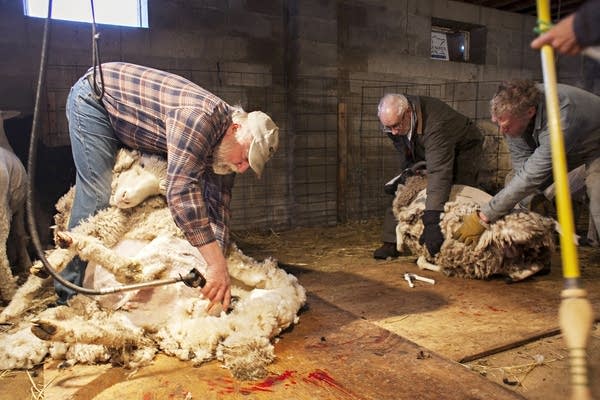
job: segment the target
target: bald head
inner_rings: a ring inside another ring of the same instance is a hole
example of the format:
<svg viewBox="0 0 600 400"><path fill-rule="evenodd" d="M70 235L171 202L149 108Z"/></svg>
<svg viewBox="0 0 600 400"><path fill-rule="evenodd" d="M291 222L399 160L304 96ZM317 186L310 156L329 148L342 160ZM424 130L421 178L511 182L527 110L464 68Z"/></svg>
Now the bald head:
<svg viewBox="0 0 600 400"><path fill-rule="evenodd" d="M410 105L406 97L400 94L386 94L381 99L378 106L378 116L381 123L386 129L394 135L405 134L410 127Z"/></svg>

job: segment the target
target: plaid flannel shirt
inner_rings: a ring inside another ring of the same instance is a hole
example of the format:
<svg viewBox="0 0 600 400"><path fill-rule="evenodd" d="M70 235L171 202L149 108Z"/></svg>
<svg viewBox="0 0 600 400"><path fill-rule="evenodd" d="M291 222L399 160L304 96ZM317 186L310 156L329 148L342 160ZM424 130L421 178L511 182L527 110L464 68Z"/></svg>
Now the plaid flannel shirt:
<svg viewBox="0 0 600 400"><path fill-rule="evenodd" d="M213 154L231 122L230 106L216 96L195 84L177 75L128 63L115 62L102 64L105 93L102 101L107 111L116 135L126 146L145 152L166 155L168 168L167 181L167 202L176 225L183 231L188 241L196 247L204 245L216 240L226 250L229 240L230 200L235 174L217 175L212 170Z"/></svg>

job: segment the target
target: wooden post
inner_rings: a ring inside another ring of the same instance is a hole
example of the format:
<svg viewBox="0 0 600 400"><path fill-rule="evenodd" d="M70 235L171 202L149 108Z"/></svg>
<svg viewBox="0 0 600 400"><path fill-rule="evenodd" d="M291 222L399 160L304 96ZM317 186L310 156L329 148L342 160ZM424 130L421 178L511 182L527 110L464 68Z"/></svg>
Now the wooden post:
<svg viewBox="0 0 600 400"><path fill-rule="evenodd" d="M338 178L337 181L337 221L343 223L347 221L346 199L347 177L347 153L348 139L346 105L345 103L338 103L337 143Z"/></svg>

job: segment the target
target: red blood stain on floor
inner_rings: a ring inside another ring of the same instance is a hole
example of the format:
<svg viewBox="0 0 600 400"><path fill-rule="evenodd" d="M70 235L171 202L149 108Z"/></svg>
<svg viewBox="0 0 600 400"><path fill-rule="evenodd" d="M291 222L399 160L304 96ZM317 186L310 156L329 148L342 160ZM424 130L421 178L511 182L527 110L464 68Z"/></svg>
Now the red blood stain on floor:
<svg viewBox="0 0 600 400"><path fill-rule="evenodd" d="M303 379L306 382L320 386L324 385L331 388L335 389L340 392L354 399L360 399L360 397L356 395L337 382L330 374L323 370L317 369L314 371L309 373L307 377Z"/></svg>
<svg viewBox="0 0 600 400"><path fill-rule="evenodd" d="M261 392L274 392L277 387L287 388L297 383L295 377L297 371L288 370L280 374L271 375L260 381L249 384L241 384L231 379L223 377L208 381L207 385L209 389L216 392L221 395L238 393L244 395L248 395ZM327 372L321 369L317 369L302 376L302 382L318 386L323 387L329 390L333 389L346 398L358 400L362 398L346 388L338 382Z"/></svg>
<svg viewBox="0 0 600 400"><path fill-rule="evenodd" d="M295 371L289 371L289 370L277 375L272 375L257 383L249 386L245 386L240 388L240 393L245 394L249 394L255 392L273 392L272 387L277 384L286 380L292 378Z"/></svg>
<svg viewBox="0 0 600 400"><path fill-rule="evenodd" d="M153 400L154 398L153 394L149 392L145 392L143 395L143 400Z"/></svg>

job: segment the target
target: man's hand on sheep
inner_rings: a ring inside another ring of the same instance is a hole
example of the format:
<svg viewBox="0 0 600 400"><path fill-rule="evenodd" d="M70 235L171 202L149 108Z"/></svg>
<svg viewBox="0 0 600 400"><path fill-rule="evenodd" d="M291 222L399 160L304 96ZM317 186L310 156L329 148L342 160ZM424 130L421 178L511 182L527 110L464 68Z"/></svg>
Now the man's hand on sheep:
<svg viewBox="0 0 600 400"><path fill-rule="evenodd" d="M202 295L210 301L206 311L208 311L214 306L218 304L222 304L222 309L226 310L230 307L231 295L230 278L227 265L227 262L219 245L215 241L198 248L207 264L206 272L205 276L206 280L206 284L201 290Z"/></svg>
<svg viewBox="0 0 600 400"><path fill-rule="evenodd" d="M441 231L440 224L440 219L441 211L433 210L425 210L422 219L424 225L424 229L419 241L422 246L424 243L431 256L435 256L439 251L444 241L444 237Z"/></svg>
<svg viewBox="0 0 600 400"><path fill-rule="evenodd" d="M462 225L459 227L453 235L453 239L463 242L468 245L471 244L476 244L479 240L480 237L486 229L484 224L480 217L479 212L476 211L464 217Z"/></svg>
<svg viewBox="0 0 600 400"><path fill-rule="evenodd" d="M209 264L207 268L206 276L207 283L201 291L204 296L211 301L206 311L208 311L218 304L222 304L222 309L226 311L229 307L231 298L230 283L230 277L228 271L226 262L222 264Z"/></svg>

